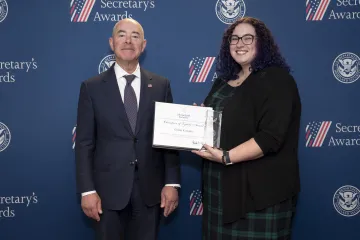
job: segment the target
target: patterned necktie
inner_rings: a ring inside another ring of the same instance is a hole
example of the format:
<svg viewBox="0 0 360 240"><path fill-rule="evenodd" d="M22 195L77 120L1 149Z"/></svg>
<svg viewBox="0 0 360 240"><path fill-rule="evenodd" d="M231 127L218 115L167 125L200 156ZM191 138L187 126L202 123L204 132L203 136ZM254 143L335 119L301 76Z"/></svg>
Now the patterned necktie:
<svg viewBox="0 0 360 240"><path fill-rule="evenodd" d="M131 82L133 81L136 76L134 75L125 75L124 78L126 79L127 83L125 87L124 96L124 104L125 108L128 118L129 122L134 133L135 133L135 130L137 118L137 100L133 87L131 86Z"/></svg>

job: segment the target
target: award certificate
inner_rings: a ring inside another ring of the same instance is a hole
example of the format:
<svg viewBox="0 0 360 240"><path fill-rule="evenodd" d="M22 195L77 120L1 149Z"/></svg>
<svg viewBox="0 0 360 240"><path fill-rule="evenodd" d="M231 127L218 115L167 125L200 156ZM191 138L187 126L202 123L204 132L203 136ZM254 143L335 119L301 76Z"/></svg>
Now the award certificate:
<svg viewBox="0 0 360 240"><path fill-rule="evenodd" d="M198 106L177 104L171 103L155 102L154 132L153 133L153 147L183 150L200 150L205 143L214 147L219 147L221 120L221 112L216 112L211 108Z"/></svg>

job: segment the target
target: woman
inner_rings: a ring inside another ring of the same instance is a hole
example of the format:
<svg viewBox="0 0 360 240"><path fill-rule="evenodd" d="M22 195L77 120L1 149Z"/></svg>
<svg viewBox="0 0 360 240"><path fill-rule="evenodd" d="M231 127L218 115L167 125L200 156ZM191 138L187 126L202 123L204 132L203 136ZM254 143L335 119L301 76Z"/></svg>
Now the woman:
<svg viewBox="0 0 360 240"><path fill-rule="evenodd" d="M290 239L291 233L291 226L296 204L296 198L300 189L297 150L301 110L301 103L296 84L285 61L279 52L271 34L263 22L254 18L246 17L239 20L230 26L224 34L217 65L219 74L203 104L223 113L221 132L220 149L212 148L205 144L206 151L192 151L204 158L203 173L203 239L229 240L236 239L249 239L253 240L268 239Z"/></svg>

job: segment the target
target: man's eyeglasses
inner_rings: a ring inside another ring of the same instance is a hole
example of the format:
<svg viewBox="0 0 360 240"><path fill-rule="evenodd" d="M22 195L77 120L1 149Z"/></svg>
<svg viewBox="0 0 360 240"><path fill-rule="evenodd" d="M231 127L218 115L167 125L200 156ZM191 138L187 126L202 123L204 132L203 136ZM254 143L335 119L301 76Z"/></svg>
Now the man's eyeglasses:
<svg viewBox="0 0 360 240"><path fill-rule="evenodd" d="M239 40L241 40L244 45L248 45L252 44L255 37L254 35L248 34L243 35L245 36L240 37L236 35L233 35L229 36L228 42L229 40L230 45L234 45L238 44Z"/></svg>

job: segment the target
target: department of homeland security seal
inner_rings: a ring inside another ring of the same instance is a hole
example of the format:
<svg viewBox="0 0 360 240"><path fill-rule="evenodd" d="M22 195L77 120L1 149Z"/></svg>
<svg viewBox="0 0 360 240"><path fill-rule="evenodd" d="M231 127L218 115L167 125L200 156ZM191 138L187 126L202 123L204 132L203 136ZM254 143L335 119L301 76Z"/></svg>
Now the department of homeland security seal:
<svg viewBox="0 0 360 240"><path fill-rule="evenodd" d="M0 0L0 22L1 22L6 18L8 11L8 5L6 1L7 0Z"/></svg>
<svg viewBox="0 0 360 240"><path fill-rule="evenodd" d="M245 4L243 0L218 0L216 4L215 9L216 14L220 21L221 21L226 24L230 24L234 23L237 19L244 17L246 10Z"/></svg>
<svg viewBox="0 0 360 240"><path fill-rule="evenodd" d="M332 70L335 78L342 83L352 83L359 79L360 75L360 58L355 54L350 52L346 52L341 54L337 56L333 63Z"/></svg>
<svg viewBox="0 0 360 240"><path fill-rule="evenodd" d="M0 152L4 151L9 145L11 140L11 134L9 128L4 124L0 122Z"/></svg>
<svg viewBox="0 0 360 240"><path fill-rule="evenodd" d="M347 217L351 217L354 216L360 212L360 205L359 201L360 195L360 190L355 187L350 185L346 185L341 187L335 192L335 193L333 197L333 204L337 212L342 215Z"/></svg>
<svg viewBox="0 0 360 240"><path fill-rule="evenodd" d="M115 56L116 55L113 54L109 55L103 58L100 63L98 69L99 74L109 69L113 64L116 60L115 61Z"/></svg>

